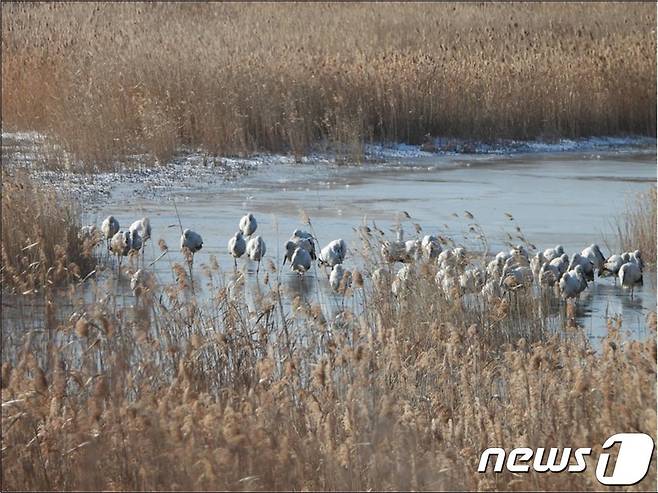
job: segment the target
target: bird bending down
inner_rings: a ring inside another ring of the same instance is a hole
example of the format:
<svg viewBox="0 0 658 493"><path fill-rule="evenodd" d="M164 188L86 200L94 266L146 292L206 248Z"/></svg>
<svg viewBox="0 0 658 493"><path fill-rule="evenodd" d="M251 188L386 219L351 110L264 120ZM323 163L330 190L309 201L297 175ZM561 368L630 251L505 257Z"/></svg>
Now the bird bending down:
<svg viewBox="0 0 658 493"><path fill-rule="evenodd" d="M248 213L248 214L242 217L239 223L239 228L244 236L250 236L256 231L257 227L257 221L252 213Z"/></svg>
<svg viewBox="0 0 658 493"><path fill-rule="evenodd" d="M587 288L587 281L585 277L582 265L576 265L574 270L571 270L565 273L560 280L559 284L560 294L564 299L575 298L583 291Z"/></svg>
<svg viewBox="0 0 658 493"><path fill-rule="evenodd" d="M543 255L545 259L549 262L556 258L560 257L561 256L565 253L562 245L558 245L555 247L544 250Z"/></svg>
<svg viewBox="0 0 658 493"><path fill-rule="evenodd" d="M188 260L190 271L190 277L192 274L192 270L194 258L195 253L202 249L203 244L203 240L201 235L189 229L185 229L181 237L180 242L181 251L187 256L189 255Z"/></svg>
<svg viewBox="0 0 658 493"><path fill-rule="evenodd" d="M622 287L631 289L631 298L633 298L634 290L634 286L637 284L643 285L643 279L642 272L640 268L636 263L632 262L628 262L623 264L619 270L618 276Z"/></svg>
<svg viewBox="0 0 658 493"><path fill-rule="evenodd" d="M229 254L233 257L234 261L234 265L237 270L237 259L241 257L245 253L246 249L246 242L242 232L238 231L229 239L228 244L228 250Z"/></svg>
<svg viewBox="0 0 658 493"><path fill-rule="evenodd" d="M291 269L301 275L302 275L311 268L312 259L310 254L305 248L301 247L296 247L291 257Z"/></svg>
<svg viewBox="0 0 658 493"><path fill-rule="evenodd" d="M259 271L260 263L266 252L266 246L264 240L260 236L256 236L248 241L246 247L246 252L249 258L253 261L259 262L255 273L258 275Z"/></svg>
<svg viewBox="0 0 658 493"><path fill-rule="evenodd" d="M600 273L606 261L605 257L597 244L591 244L590 246L582 250L581 255L589 260L592 264L594 268Z"/></svg>
<svg viewBox="0 0 658 493"><path fill-rule="evenodd" d="M293 255L297 247L305 249L309 254L312 260L316 260L315 239L310 233L296 229L293 233L290 239L286 242L285 247L286 252L284 253L283 265L285 265L286 261L291 261Z"/></svg>
<svg viewBox="0 0 658 493"><path fill-rule="evenodd" d="M319 261L321 265L327 265L333 268L335 265L343 263L347 252L347 247L345 241L342 239L338 239L332 241L320 251Z"/></svg>

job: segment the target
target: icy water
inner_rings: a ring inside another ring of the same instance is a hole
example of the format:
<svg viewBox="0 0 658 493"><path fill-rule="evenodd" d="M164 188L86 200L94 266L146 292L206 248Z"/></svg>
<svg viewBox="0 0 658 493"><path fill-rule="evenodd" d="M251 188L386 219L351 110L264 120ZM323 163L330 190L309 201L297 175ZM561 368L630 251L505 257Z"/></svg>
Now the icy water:
<svg viewBox="0 0 658 493"><path fill-rule="evenodd" d="M656 147L623 151L535 153L507 155L420 155L389 158L384 162L350 166L310 160L298 165L288 160L269 164L264 162L233 182L202 182L190 187L184 176L180 176L181 187L169 187L161 193L140 194L139 184L116 184L108 201L87 204L88 222L99 224L106 215L114 214L124 228L142 216L150 217L154 240L164 239L170 249L169 255L151 267L163 282L172 281L170 262L184 262L178 249L180 234L178 215L183 227L198 231L204 237L204 248L195 256L195 268L208 263L211 255L216 256L223 270L231 272L234 260L227 254L227 241L237 229L240 217L247 212L255 213L258 221L258 232L267 243L267 256L281 267L284 243L295 228L310 229L302 220L303 212L311 218L312 228L322 246L336 238L344 238L349 246L358 248L357 225L374 222L393 239L392 228L399 222L405 230L405 240L416 236L414 223L422 226L423 234L439 234L473 247L473 233L467 240L464 236L473 222L481 225L487 235L490 254L505 248L506 234L517 235L517 225L529 241L541 249L561 243L569 255L595 242L601 246L605 255L615 252L613 228L615 219L636 192L647 190L656 180ZM656 272L646 272L644 285L637 288L633 299L610 279L599 279L589 286L579 302L578 321L594 339L607 334L606 317L621 316L625 330L631 330L631 337L646 337L645 320L648 313L656 310ZM311 272L302 283L285 268L283 281L290 289L303 291L306 296L331 297L325 277L315 278ZM147 246L146 262L158 256L157 246ZM255 266L243 260L239 264L247 267L253 286ZM355 267L355 255L349 255L345 267ZM463 212L468 210L476 218L467 220Z"/></svg>

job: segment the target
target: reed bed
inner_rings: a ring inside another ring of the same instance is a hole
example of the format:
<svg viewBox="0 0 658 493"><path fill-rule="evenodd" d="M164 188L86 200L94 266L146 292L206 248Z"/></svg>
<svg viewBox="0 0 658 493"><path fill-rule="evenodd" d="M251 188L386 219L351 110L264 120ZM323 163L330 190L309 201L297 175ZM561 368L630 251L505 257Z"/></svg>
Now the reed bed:
<svg viewBox="0 0 658 493"><path fill-rule="evenodd" d="M657 233L656 229L658 220L657 213L657 204L658 200L656 187L654 186L647 191L640 193L632 200L627 203L625 211L618 220L616 225L618 241L624 251L640 250L646 262L651 265L656 266L657 252L656 254Z"/></svg>
<svg viewBox="0 0 658 493"><path fill-rule="evenodd" d="M320 145L357 155L365 142L388 141L431 145L432 135L482 140L504 138L525 139L656 133L656 8L655 4L430 4L144 4L12 4L2 4L2 129L34 130L48 135L91 168L113 167L118 159L147 152L153 161L167 160L179 147L201 148L213 154L244 154L259 151L291 152L299 156Z"/></svg>
<svg viewBox="0 0 658 493"><path fill-rule="evenodd" d="M91 280L84 297L75 289L60 313L48 315L53 331L40 331L36 319L31 330L17 334L3 329L2 408L2 489L322 490L598 490L593 468L605 438L624 429L655 435L656 365L655 321L647 341L623 342L621 322L610 321L609 334L596 353L566 310L558 331L546 330L546 302L522 291L490 303L437 293L433 264L418 264L410 284L393 295L389 286L370 282L370 273L378 266L376 234L364 235L363 256L367 261L337 303L324 306L288 291L274 263L265 263L260 283L251 287L242 274L222 273L215 259L198 267L193 283L184 265L172 264L175 282L166 285L153 278L136 287L134 296L126 293L125 277ZM593 447L593 456L583 474L478 474L479 453L490 447ZM646 479L629 490L656 487L655 461Z"/></svg>
<svg viewBox="0 0 658 493"><path fill-rule="evenodd" d="M20 170L2 170L2 232L1 239L2 269L0 279L3 292L27 292L47 286L65 285L82 279L93 270L96 260L94 249L98 242L98 236L80 237L82 210L78 203L56 191L42 182L35 181L27 172Z"/></svg>

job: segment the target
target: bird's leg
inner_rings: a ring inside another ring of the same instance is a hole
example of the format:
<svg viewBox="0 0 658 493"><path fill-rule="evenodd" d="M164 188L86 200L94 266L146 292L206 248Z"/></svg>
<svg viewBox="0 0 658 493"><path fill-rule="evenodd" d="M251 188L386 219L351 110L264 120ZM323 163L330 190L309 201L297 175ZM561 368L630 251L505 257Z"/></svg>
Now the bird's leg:
<svg viewBox="0 0 658 493"><path fill-rule="evenodd" d="M237 259L234 257L233 256L234 260L234 271L237 271Z"/></svg>
<svg viewBox="0 0 658 493"><path fill-rule="evenodd" d="M260 260L258 260L256 272L256 273L257 278L259 274Z"/></svg>

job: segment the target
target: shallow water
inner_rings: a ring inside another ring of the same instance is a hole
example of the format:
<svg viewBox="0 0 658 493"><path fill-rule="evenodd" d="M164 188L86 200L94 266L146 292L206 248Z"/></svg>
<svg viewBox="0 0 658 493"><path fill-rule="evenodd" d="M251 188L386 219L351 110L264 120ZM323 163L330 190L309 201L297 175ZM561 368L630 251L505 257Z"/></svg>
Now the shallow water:
<svg viewBox="0 0 658 493"><path fill-rule="evenodd" d="M322 246L334 238L344 238L352 247L357 247L356 227L364 221L375 222L392 238L391 228L400 220L408 239L416 235L413 223L421 224L424 234L437 233L474 248L480 245L464 237L473 221L482 226L488 238L490 254L505 248L506 232L514 236L518 225L527 239L541 249L561 243L570 254L594 242L598 243L606 255L614 251L613 223L635 192L647 190L656 180L656 148L630 151L535 153L510 155L426 155L396 158L383 163L348 166L319 162L262 164L233 182L199 183L198 187L170 187L159 196L146 197L138 191L139 184L119 184L114 187L109 201L112 205L87 204L89 222L98 223L111 212L125 228L134 220L145 215L151 219L154 240L164 239L171 252L152 268L164 282L171 280L170 261L182 262L183 258L178 250L180 231L176 209L183 227L198 231L204 237L204 248L195 256L195 267L208 262L210 255L216 255L223 270L233 270L233 261L226 251L227 240L237 230L239 218L246 212L253 212L258 220L258 232L267 242L267 256L280 266L285 242L295 228L310 229L302 223L302 210L310 216L314 232ZM579 304L579 322L596 339L606 333L606 316L620 315L632 337L644 338L646 313L656 310L656 273L645 273L645 284L636 288L633 299L610 279L598 279L584 294ZM325 279L311 276L301 283L285 269L285 282L293 291L301 286L307 295L329 296ZM147 262L160 254L152 244L147 249ZM476 216L474 220L465 219L465 210ZM352 254L346 263L348 267L355 262ZM401 211L407 212L412 219L402 217Z"/></svg>

